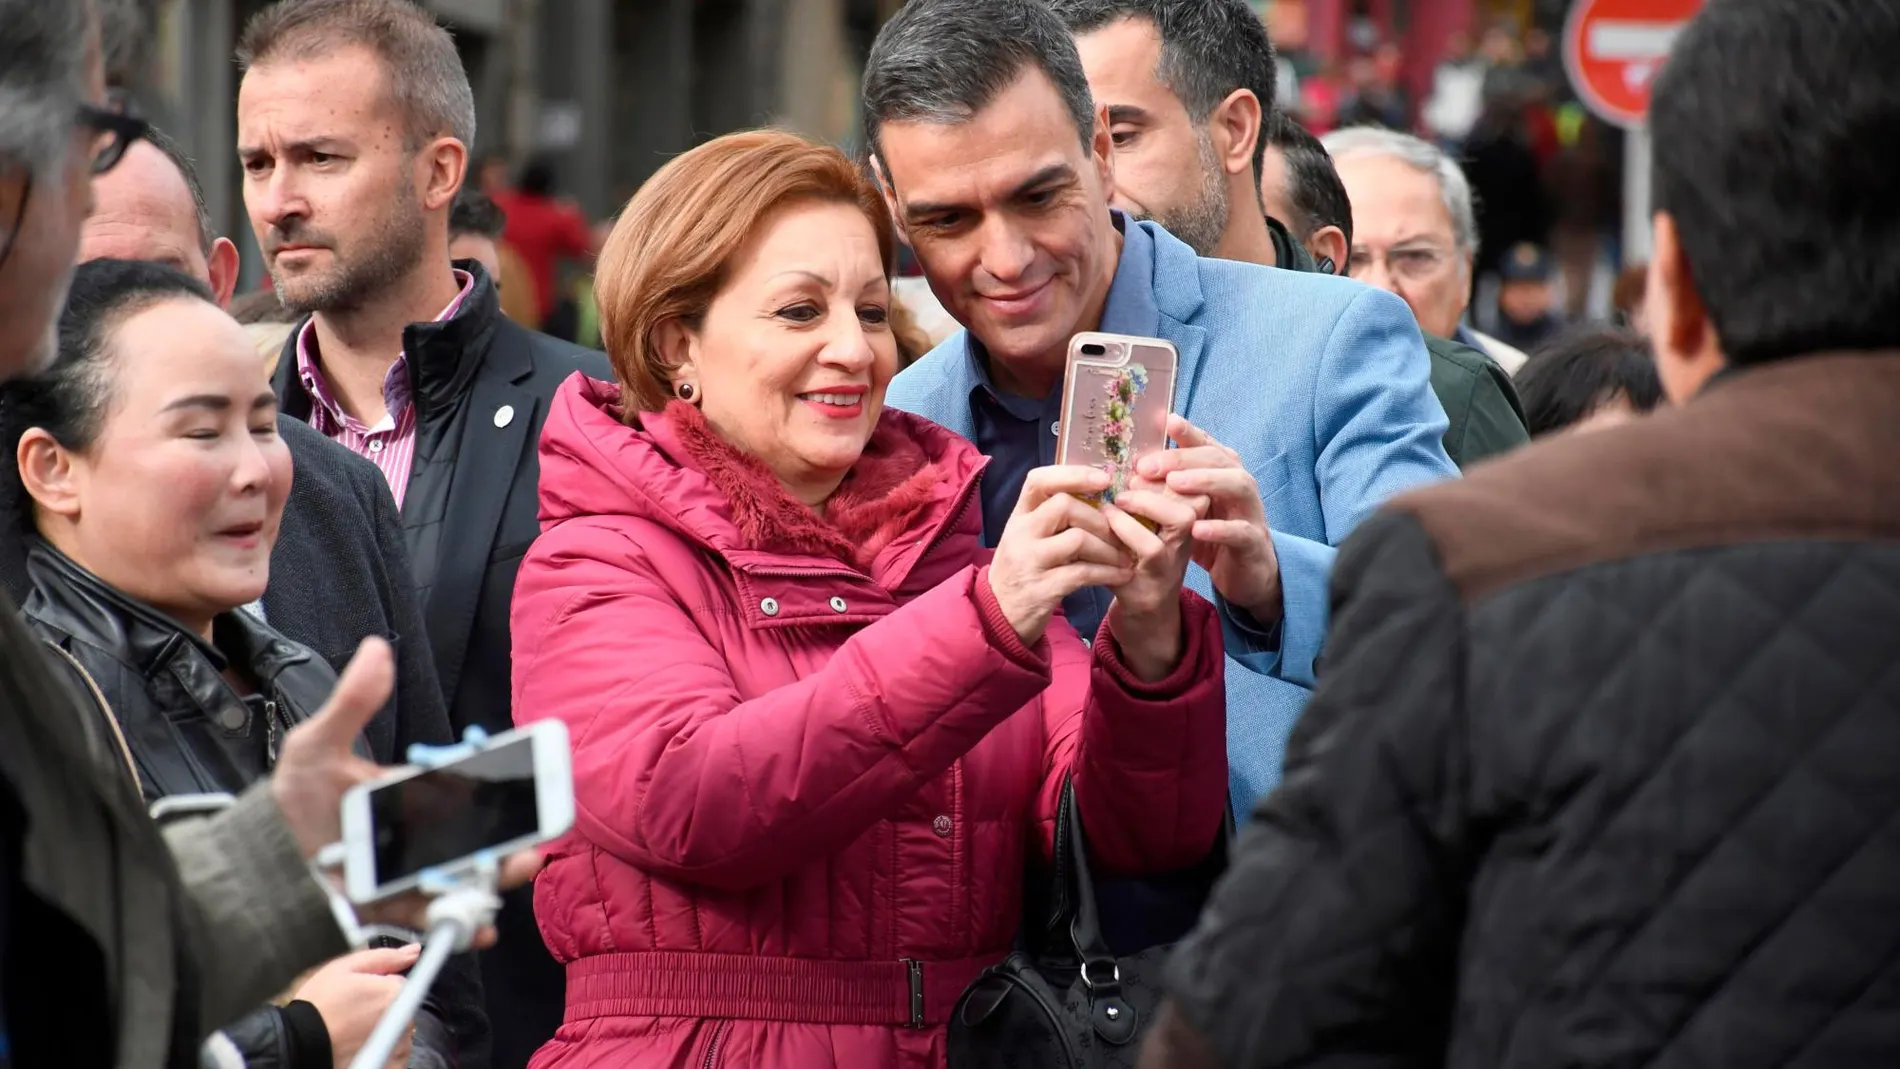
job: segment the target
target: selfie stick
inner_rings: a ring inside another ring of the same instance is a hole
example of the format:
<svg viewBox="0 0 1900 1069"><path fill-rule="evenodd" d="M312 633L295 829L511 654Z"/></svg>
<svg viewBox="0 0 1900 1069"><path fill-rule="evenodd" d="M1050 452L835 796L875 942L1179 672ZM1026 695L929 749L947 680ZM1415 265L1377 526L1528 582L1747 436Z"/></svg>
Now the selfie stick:
<svg viewBox="0 0 1900 1069"><path fill-rule="evenodd" d="M421 954L394 1001L389 1006L350 1065L350 1069L385 1069L397 1047L410 1032L411 1024L429 990L452 954L471 950L476 934L493 924L501 903L497 890L500 861L493 853L482 853L449 869L426 870L419 877L418 890L432 899L426 911L427 929ZM411 745L408 755L411 764L426 768L438 767L468 755L486 743L487 735L480 727L469 727L463 744L440 747Z"/></svg>

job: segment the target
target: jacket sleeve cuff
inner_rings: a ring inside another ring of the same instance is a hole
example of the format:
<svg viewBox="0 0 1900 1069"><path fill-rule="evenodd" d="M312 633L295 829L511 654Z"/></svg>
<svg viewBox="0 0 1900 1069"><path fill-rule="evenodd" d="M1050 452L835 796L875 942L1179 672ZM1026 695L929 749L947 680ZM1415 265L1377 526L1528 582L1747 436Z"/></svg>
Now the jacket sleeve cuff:
<svg viewBox="0 0 1900 1069"><path fill-rule="evenodd" d="M280 1009L291 1054L291 1066L301 1069L331 1066L333 1059L332 1045L327 1026L318 1008L308 1001L294 999Z"/></svg>
<svg viewBox="0 0 1900 1069"><path fill-rule="evenodd" d="M1210 660L1206 621L1212 610L1206 601L1192 591L1184 589L1181 594L1181 624L1184 642L1181 656L1175 668L1161 679L1151 682L1140 679L1126 663L1110 626L1110 617L1105 617L1092 646L1097 663L1118 689L1137 699L1158 700L1180 697L1211 672L1220 675L1219 650L1214 650Z"/></svg>
<svg viewBox="0 0 1900 1069"><path fill-rule="evenodd" d="M212 932L203 951L207 964L205 1002L208 1017L228 1019L273 996L306 968L349 951L327 895L311 873L265 780L245 791L232 806L210 818L179 822L163 830L186 890Z"/></svg>
<svg viewBox="0 0 1900 1069"><path fill-rule="evenodd" d="M985 636L992 647L1018 665L1030 671L1045 673L1049 671L1048 643L1046 637L1033 648L1024 643L1003 612L990 584L990 568L986 565L978 570L973 582L973 592L979 617Z"/></svg>

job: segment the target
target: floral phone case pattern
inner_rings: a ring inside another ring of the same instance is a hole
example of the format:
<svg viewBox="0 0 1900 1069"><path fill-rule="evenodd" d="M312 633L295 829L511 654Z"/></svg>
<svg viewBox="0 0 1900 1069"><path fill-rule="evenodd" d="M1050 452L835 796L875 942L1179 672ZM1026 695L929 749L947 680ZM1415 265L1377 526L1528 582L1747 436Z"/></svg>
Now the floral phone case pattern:
<svg viewBox="0 0 1900 1069"><path fill-rule="evenodd" d="M1110 476L1111 486L1099 498L1111 502L1127 488L1136 460L1166 446L1166 419L1170 408L1176 356L1167 343L1146 339L1083 335L1072 346L1066 380L1058 463L1098 467ZM1083 344L1102 350L1099 356L1084 355Z"/></svg>

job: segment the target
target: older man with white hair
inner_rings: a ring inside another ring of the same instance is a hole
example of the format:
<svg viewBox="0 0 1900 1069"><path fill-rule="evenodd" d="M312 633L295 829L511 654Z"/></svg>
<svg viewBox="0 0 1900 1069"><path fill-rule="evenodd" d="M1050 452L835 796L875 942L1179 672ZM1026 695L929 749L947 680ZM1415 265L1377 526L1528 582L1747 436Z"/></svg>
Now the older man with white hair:
<svg viewBox="0 0 1900 1069"><path fill-rule="evenodd" d="M1349 193L1354 218L1349 270L1351 277L1399 295L1409 304L1425 333L1458 340L1484 352L1511 374L1525 363L1525 353L1464 325L1463 318L1471 298L1478 239L1471 187L1460 165L1437 146L1414 136L1378 127L1353 127L1329 133L1322 141Z"/></svg>

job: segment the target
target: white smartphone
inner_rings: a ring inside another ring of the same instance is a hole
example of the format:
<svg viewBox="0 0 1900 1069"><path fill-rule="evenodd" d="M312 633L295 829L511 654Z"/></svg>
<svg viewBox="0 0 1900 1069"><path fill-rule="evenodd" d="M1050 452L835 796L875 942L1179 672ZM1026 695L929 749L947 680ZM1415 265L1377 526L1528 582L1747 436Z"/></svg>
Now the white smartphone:
<svg viewBox="0 0 1900 1069"><path fill-rule="evenodd" d="M410 769L352 788L344 796L341 812L346 894L356 903L374 902L415 888L425 870L452 871L485 854L503 855L559 837L571 828L574 817L571 753L565 723L550 719L495 736L462 756L437 767Z"/></svg>

